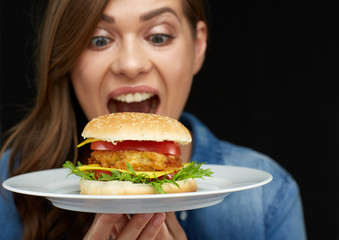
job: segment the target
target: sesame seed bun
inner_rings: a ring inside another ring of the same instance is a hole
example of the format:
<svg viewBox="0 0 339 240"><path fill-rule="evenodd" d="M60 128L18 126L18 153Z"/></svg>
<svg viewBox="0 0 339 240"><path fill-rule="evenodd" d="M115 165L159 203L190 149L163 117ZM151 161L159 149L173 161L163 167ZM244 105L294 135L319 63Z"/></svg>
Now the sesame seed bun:
<svg viewBox="0 0 339 240"><path fill-rule="evenodd" d="M192 140L190 133L186 127L176 120L171 118L154 114L125 112L126 113L115 113L109 114L95 118L88 123L83 130L82 135L85 138L92 138L99 139L110 142L114 142L127 140L148 141L172 141L181 144L189 144Z"/></svg>

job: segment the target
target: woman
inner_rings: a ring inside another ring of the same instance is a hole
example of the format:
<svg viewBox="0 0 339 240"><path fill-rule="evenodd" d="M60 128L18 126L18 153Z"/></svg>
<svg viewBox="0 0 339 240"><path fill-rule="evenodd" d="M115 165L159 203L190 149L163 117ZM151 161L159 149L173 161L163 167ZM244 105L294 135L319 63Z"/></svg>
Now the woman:
<svg viewBox="0 0 339 240"><path fill-rule="evenodd" d="M194 144L183 149L183 160L253 167L269 171L275 178L274 182L265 187L233 194L219 205L203 209L175 213L138 214L131 217L119 214L88 214L65 211L53 207L44 199L14 194L14 203L10 193L5 192L0 200L0 223L6 228L1 234L7 238L17 238L21 233L24 239L66 239L84 237L88 239L107 239L111 236L121 239L233 239L301 239L305 238L300 198L297 185L289 175L269 158L253 151L216 139L208 129L193 116L182 112L189 93L193 77L201 69L206 49L207 29L202 1L198 0L62 0L49 2L40 36L40 53L38 61L38 91L35 105L26 119L15 127L3 148L1 164L1 179L26 172L59 167L68 159L83 161L82 152L78 153L76 147L80 131L88 120L110 112L123 111L140 111L166 115L180 120L193 132Z"/></svg>

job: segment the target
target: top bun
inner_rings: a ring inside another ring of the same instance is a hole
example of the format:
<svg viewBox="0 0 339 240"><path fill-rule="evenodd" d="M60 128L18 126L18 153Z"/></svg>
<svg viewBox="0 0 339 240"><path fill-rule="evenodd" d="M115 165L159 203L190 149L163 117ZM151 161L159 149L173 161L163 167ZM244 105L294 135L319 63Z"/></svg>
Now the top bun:
<svg viewBox="0 0 339 240"><path fill-rule="evenodd" d="M155 141L159 142L164 141L172 141L181 144L189 144L192 140L190 133L186 127L176 120L171 118L159 115L144 113L125 112L123 113L115 113L109 114L92 119L85 127L82 133L83 138L92 138L99 139L110 142L114 142L127 140L148 141Z"/></svg>

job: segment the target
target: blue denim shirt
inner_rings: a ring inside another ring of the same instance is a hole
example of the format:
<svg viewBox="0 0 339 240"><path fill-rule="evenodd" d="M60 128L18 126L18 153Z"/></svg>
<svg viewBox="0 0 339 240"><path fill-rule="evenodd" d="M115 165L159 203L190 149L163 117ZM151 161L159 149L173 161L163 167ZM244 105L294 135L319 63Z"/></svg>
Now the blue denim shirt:
<svg viewBox="0 0 339 240"><path fill-rule="evenodd" d="M177 213L178 218L189 239L200 240L212 239L247 240L301 240L306 239L306 237L301 200L298 187L294 179L280 166L268 157L248 148L237 146L228 142L219 140L197 119L188 113L184 113L180 121L187 126L191 131L194 139L193 146L192 161L200 162L206 162L210 164L216 164L249 167L263 170L273 175L273 181L262 187L230 194L224 201L214 206L200 209L181 212Z"/></svg>
<svg viewBox="0 0 339 240"><path fill-rule="evenodd" d="M2 182L9 177L8 168L8 163L9 159L10 151L7 150L2 157L0 161L0 184L1 182L0 192L0 239L4 239L13 240L21 239L22 233L22 226L21 221L16 208L13 198L13 194L2 187Z"/></svg>
<svg viewBox="0 0 339 240"><path fill-rule="evenodd" d="M297 184L289 174L275 162L266 156L250 149L234 145L228 142L219 140L197 119L191 114L183 113L181 120L192 132L194 140L192 161L226 165L241 166L261 169L273 174L273 181L265 186L240 192L232 193L217 205L201 209L177 212L177 216L189 239L196 240L218 239L241 240L247 239L252 240L301 240L306 239L301 201ZM4 194L0 196L0 239L18 239L21 234L21 223L10 192L4 190ZM7 167L8 163L8 151L0 162L0 176L2 181L8 177Z"/></svg>

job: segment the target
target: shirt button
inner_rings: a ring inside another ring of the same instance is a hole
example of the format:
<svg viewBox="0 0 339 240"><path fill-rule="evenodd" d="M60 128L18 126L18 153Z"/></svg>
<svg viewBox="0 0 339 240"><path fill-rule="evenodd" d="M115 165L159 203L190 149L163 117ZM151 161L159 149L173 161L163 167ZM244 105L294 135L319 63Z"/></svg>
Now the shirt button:
<svg viewBox="0 0 339 240"><path fill-rule="evenodd" d="M180 214L179 218L180 216L180 220L185 221L187 219L188 215L187 211L181 211Z"/></svg>

